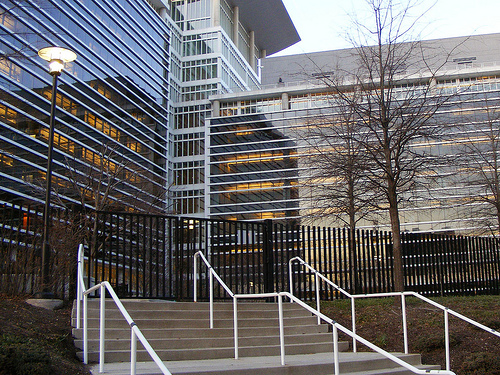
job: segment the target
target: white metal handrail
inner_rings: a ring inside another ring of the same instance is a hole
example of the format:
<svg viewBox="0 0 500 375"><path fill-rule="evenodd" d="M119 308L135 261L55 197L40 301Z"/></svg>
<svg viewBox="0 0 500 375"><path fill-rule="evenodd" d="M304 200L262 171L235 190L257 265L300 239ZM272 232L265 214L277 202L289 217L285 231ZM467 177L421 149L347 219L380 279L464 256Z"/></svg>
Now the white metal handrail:
<svg viewBox="0 0 500 375"><path fill-rule="evenodd" d="M292 262L297 261L315 274L316 304L320 306L320 295L319 291L320 287L318 278L320 278L350 299L351 299L351 310L352 332L356 332L355 299L370 298L397 297L401 297L402 313L402 320L404 340L404 351L407 355L409 351L408 342L407 318L406 309L406 297L411 296L415 297L443 311L444 312L445 336L446 370L451 372L449 329L449 316L450 314L468 323L493 334L500 338L500 333L467 317L425 297L418 293L410 291L404 292L377 293L369 294L351 294L346 291L325 277L299 257L290 259L289 264L290 292L293 295L293 285ZM355 348L355 340L353 336L353 348Z"/></svg>
<svg viewBox="0 0 500 375"><path fill-rule="evenodd" d="M131 364L130 375L136 375L137 339L140 341L146 350L163 374L168 375L172 375L144 336L139 328L130 316L109 282L105 281L86 290L84 279L84 271L83 269L84 255L83 245L80 245L78 251L77 286L77 321L76 328L80 329L81 313L81 304L83 299L83 327L84 363L88 365L88 312L87 305L88 295L94 291L100 288L100 323L99 346L99 373L104 373L105 335L105 298L107 290L113 300L131 329Z"/></svg>
<svg viewBox="0 0 500 375"><path fill-rule="evenodd" d="M293 296L293 273L292 266L294 261L297 261L306 268L315 274L315 281L316 307L319 312L320 310L320 288L318 287L319 283L319 279L321 279L333 287L341 293L345 295L346 297L351 299L351 319L352 329L353 333L356 333L355 313L355 303L353 298L351 294L341 288L316 270L304 261L299 257L295 257L289 260L289 284L290 292ZM353 338L352 346L353 348L353 352L357 352L357 345L356 340L357 339ZM320 320L318 316L318 324L320 324Z"/></svg>
<svg viewBox="0 0 500 375"><path fill-rule="evenodd" d="M194 290L194 302L197 302L197 281L198 277L197 270L197 260L199 256L207 267L209 271L209 289L210 291L209 296L210 300L209 307L209 313L210 329L214 328L213 327L213 315L214 311L213 306L213 296L214 276L230 297L234 298L234 294L226 284L222 280L219 276L213 269L211 265L201 251L194 254Z"/></svg>
<svg viewBox="0 0 500 375"><path fill-rule="evenodd" d="M286 297L292 302L296 303L308 311L317 316L320 321L323 321L332 326L333 338L334 363L335 375L340 375L338 339L338 330L362 343L371 349L416 374L435 374L456 375L455 373L447 370L422 370L408 363L364 339L360 336L326 316L316 309L306 304L289 292L280 292L253 294L234 294L213 269L211 265L200 250L194 256L194 301L197 302L197 283L198 277L197 258L200 257L208 268L209 272L210 323L210 328L213 328L213 278L215 277L224 289L233 299L234 339L234 345L235 359L239 358L238 347L238 324L237 303L238 299L247 299L278 298L280 343L280 350L281 364L285 366L284 316L283 318L283 298Z"/></svg>

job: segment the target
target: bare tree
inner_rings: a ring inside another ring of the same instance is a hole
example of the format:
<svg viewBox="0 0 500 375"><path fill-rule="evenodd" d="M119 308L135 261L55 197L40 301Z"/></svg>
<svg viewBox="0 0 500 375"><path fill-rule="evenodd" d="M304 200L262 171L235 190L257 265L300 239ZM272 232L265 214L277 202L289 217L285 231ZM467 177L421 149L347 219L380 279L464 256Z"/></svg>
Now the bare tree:
<svg viewBox="0 0 500 375"><path fill-rule="evenodd" d="M489 229L491 235L500 235L500 111L498 99L484 97L480 99L485 103L483 111L477 112L472 116L465 116L466 122L461 129L465 139L462 144L457 160L461 169L465 171L467 184L471 191L468 198L467 206L471 209L473 217L481 218L482 226Z"/></svg>
<svg viewBox="0 0 500 375"><path fill-rule="evenodd" d="M164 214L168 211L167 198L169 188L166 183L166 178L158 176L127 159L113 146L103 145L100 153L91 152L92 160L82 160L77 157L66 157L64 165L59 167L59 174L63 174L66 178L59 178L57 183L53 185L52 197L55 206L66 208L68 213L64 221L54 230L58 233L65 231L70 234L71 239L77 239L78 243L84 242L88 244L91 258L95 257L101 250L104 240L101 236L105 231L100 230L98 216L100 211L131 211L152 214ZM31 185L34 195L43 196L45 187L42 181L36 181ZM56 248L69 240L66 236L52 236L51 247ZM93 274L90 269L89 275Z"/></svg>
<svg viewBox="0 0 500 375"><path fill-rule="evenodd" d="M325 217L344 224L351 230L355 231L357 222L371 214L379 198L374 193L366 189L366 153L358 139L362 130L352 105L344 107L345 103L336 101L336 96L331 96L331 102L332 114L321 115L308 122L305 133L301 134L309 149L309 155L305 163L308 168L309 172L304 184L310 191L310 195L314 198L314 207L311 211L311 217Z"/></svg>
<svg viewBox="0 0 500 375"><path fill-rule="evenodd" d="M72 197L78 202L77 206L85 212L91 212L93 218L98 211L112 210L116 211L131 210L139 212L162 214L166 212L166 201L168 190L166 180L162 178L156 184L151 172L137 166L118 152L114 147L105 145L99 154L94 153L92 163L87 164L76 158L72 159L66 158L65 173L68 179L67 186L61 185L56 195L61 206L75 206L75 201L70 202L66 197ZM97 239L93 238L89 243L95 245ZM98 228L94 228L91 232L95 236ZM97 220L93 220L95 225Z"/></svg>
<svg viewBox="0 0 500 375"><path fill-rule="evenodd" d="M413 146L415 142L427 142L440 136L443 127L435 113L449 100L450 96L441 94L436 87L436 74L448 60L453 51L445 52L426 48L412 35L418 19L410 17L411 10L417 3L411 0L402 2L390 0L366 0L371 16L372 25L353 21L356 34L349 36L353 46L355 66L349 71L337 71L341 77L333 79L326 75L322 80L333 92L344 109L349 109L358 124L355 132L350 139L357 148L366 152L365 167L363 173L366 189L384 195L384 202L379 208L388 210L393 238L394 272L395 290L402 291L404 287L401 241L400 206L407 198L408 193L417 188L420 176L433 167L429 164L433 159L422 151L417 151Z"/></svg>
<svg viewBox="0 0 500 375"><path fill-rule="evenodd" d="M336 100L337 96L333 95L329 98L331 102L328 110L331 114L321 115L308 122L306 130L302 135L309 149L309 155L305 163L308 168L309 174L305 181L303 189L309 190L314 202L310 215L314 218L321 217L331 219L336 223L343 223L349 230L348 243L351 271L355 293L360 290L357 274L356 233L356 225L360 220L377 216L376 212L377 204L382 199L378 191L367 189L366 168L368 164L367 155L362 144L358 139L362 133L362 124L357 117L352 104ZM354 101L356 92L351 92Z"/></svg>

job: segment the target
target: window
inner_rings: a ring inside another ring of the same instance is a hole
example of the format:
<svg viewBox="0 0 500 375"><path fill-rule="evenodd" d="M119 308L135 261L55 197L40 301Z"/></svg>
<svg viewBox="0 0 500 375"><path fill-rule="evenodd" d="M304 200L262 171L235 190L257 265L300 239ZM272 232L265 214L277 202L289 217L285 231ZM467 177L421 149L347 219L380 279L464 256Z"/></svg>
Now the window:
<svg viewBox="0 0 500 375"><path fill-rule="evenodd" d="M183 185L188 185L204 183L204 161L189 161L191 162L174 163L175 176L175 180L174 182L176 186Z"/></svg>
<svg viewBox="0 0 500 375"><path fill-rule="evenodd" d="M183 79L185 82L201 80L206 80L210 79L217 78L217 59L203 59L199 60L183 62Z"/></svg>
<svg viewBox="0 0 500 375"><path fill-rule="evenodd" d="M199 155L203 155L204 153L205 142L204 141L204 133L190 133L188 134L174 135L175 146L175 150L174 157L181 157Z"/></svg>
<svg viewBox="0 0 500 375"><path fill-rule="evenodd" d="M87 112L85 114L85 121L93 127L102 132L110 136L114 139L119 139L119 133L116 128L112 127L108 122L98 117L91 113Z"/></svg>
<svg viewBox="0 0 500 375"><path fill-rule="evenodd" d="M16 124L17 114L17 112L3 105L0 105L0 120L5 123L10 123L8 124L14 125Z"/></svg>

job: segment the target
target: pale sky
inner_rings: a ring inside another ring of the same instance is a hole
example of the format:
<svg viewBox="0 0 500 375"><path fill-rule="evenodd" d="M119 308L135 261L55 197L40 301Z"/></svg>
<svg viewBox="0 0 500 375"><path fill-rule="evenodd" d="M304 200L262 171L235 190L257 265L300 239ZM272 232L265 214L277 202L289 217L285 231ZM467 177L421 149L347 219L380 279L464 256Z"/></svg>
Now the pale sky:
<svg viewBox="0 0 500 375"><path fill-rule="evenodd" d="M274 56L304 53L347 48L351 47L342 36L350 24L350 15L364 4L365 0L282 0L302 40L295 45L274 55ZM431 8L422 19L419 26L422 39L431 39L493 33L500 33L500 0L421 0L421 13Z"/></svg>

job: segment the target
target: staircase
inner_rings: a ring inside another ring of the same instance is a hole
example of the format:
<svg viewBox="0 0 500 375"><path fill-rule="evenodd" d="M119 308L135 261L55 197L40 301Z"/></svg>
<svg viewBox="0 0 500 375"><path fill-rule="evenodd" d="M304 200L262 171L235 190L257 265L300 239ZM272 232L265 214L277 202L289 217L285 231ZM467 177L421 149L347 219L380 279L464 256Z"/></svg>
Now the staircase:
<svg viewBox="0 0 500 375"><path fill-rule="evenodd" d="M233 303L216 303L214 311L214 329L209 329L209 303L196 303L136 300L124 300L123 304L142 332L172 374L193 375L250 375L254 374L275 375L287 374L294 375L329 375L334 373L333 362L333 334L328 332L328 325L317 325L317 319L296 304L284 303L286 365L281 367L280 358L278 312L277 303L238 303L239 360L234 359ZM130 329L111 299L106 300L106 335L105 374L130 374ZM338 345L341 352L340 374L358 375L385 374L410 374L412 373L375 353L347 353L349 343L343 342ZM89 362L94 363L98 362L99 338L99 300L88 300ZM162 374L139 342L137 353L137 374ZM437 366L420 366L420 355L399 355L407 362L425 369L437 369ZM83 350L83 334L81 329L73 329L77 349ZM92 372L98 375L98 365ZM72 326L76 326L75 318Z"/></svg>

